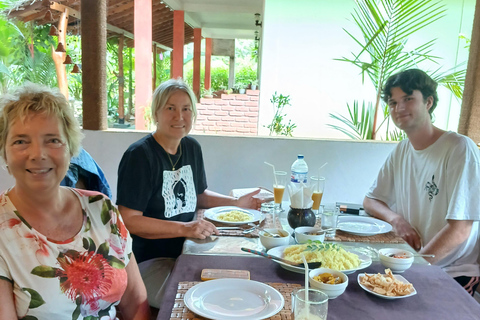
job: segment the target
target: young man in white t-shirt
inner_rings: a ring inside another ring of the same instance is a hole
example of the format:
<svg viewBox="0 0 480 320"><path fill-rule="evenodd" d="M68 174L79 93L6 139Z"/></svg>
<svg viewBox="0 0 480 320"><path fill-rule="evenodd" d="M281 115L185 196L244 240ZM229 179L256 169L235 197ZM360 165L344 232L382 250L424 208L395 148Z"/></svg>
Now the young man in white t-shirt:
<svg viewBox="0 0 480 320"><path fill-rule="evenodd" d="M472 295L479 283L480 270L477 261L480 250L479 234L480 200L478 193L480 189L480 158L478 149L474 142L469 138L454 132L447 132L432 125L431 115L438 102L437 83L424 72L417 69L410 69L391 76L387 81L383 90L383 99L389 106L390 114L395 125L406 133L408 139L401 141L389 156L380 171L376 180L365 197L364 206L366 212L391 224L395 232L416 250L426 254L435 254L434 258L427 259L431 263L441 267L454 278Z"/></svg>

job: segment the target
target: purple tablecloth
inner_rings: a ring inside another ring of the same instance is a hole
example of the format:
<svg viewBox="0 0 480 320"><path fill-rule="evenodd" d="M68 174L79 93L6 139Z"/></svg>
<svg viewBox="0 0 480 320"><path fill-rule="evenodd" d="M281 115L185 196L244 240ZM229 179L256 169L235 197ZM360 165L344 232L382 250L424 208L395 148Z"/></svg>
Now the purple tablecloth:
<svg viewBox="0 0 480 320"><path fill-rule="evenodd" d="M411 268L401 274L413 284L418 294L408 298L393 300L386 300L367 293L357 283L358 272L349 275L349 284L344 294L333 300L329 300L328 320L365 319L411 320L418 319L452 319L457 320L480 319L480 305L459 285L448 275L436 266L414 264ZM201 271L206 268L249 270L252 280L264 282L275 282L304 283L304 275L291 272L281 268L279 264L267 259L257 257L239 256L185 255L181 255L177 260L175 267L168 281L167 287L160 311L157 319L164 320L170 319L171 311L173 307L178 281L200 281ZM370 273L383 272L384 268L378 263L374 263L362 271Z"/></svg>

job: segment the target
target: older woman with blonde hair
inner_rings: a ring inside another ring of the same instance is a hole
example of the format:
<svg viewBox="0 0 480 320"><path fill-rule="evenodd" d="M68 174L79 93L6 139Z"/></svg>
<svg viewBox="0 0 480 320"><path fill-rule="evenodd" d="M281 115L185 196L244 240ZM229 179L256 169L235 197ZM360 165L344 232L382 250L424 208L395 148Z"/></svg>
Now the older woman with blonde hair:
<svg viewBox="0 0 480 320"><path fill-rule="evenodd" d="M145 291L131 247L131 239L118 212L107 197L100 193L59 186L69 167L70 158L79 152L82 134L65 97L58 91L39 85L28 83L15 91L0 98L0 154L4 159L8 172L15 178L15 185L0 196L0 319L116 319L118 308L126 319L149 319L149 310Z"/></svg>
<svg viewBox="0 0 480 320"><path fill-rule="evenodd" d="M164 285L174 264L175 260L181 252L185 237L203 239L213 234L218 234L218 230L211 222L201 219L194 220L195 209L229 205L257 209L262 201L253 197L260 189L237 199L216 193L208 189L200 144L192 137L188 136L196 117L195 96L187 84L180 79L171 79L161 84L154 92L152 102L152 117L156 123L156 130L130 146L124 154L119 167L117 194L117 204L127 227L133 235L133 250L139 262L139 268L146 286L150 305L159 308L164 290Z"/></svg>

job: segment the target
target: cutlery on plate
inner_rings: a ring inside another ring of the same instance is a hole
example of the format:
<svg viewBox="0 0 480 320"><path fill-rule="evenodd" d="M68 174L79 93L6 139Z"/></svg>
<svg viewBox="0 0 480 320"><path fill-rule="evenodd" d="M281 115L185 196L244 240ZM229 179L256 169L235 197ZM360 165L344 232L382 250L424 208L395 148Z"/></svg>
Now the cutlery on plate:
<svg viewBox="0 0 480 320"><path fill-rule="evenodd" d="M217 230L243 230L243 228L239 227L217 227Z"/></svg>
<svg viewBox="0 0 480 320"><path fill-rule="evenodd" d="M275 256L265 253L247 248L242 247L241 250L245 252L247 252L265 257L270 259L279 261L289 265L297 267L304 268L304 267L303 263L299 264L297 264L288 260ZM309 268L312 269L320 268L322 263L320 262L309 262L308 265Z"/></svg>

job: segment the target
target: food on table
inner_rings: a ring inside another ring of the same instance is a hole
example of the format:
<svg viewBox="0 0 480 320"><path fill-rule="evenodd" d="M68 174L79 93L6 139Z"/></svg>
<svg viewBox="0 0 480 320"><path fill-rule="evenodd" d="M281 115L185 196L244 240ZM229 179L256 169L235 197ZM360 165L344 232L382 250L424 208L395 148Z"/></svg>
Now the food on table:
<svg viewBox="0 0 480 320"><path fill-rule="evenodd" d="M360 279L360 283L366 287L374 292L382 295L391 296L403 296L408 295L412 293L414 289L413 285L410 283L404 283L396 279L393 275L390 269L385 269L385 276L379 273L374 275L370 275L366 274Z"/></svg>
<svg viewBox="0 0 480 320"><path fill-rule="evenodd" d="M324 231L308 231L310 232L306 232L303 234L308 235L321 235L325 233Z"/></svg>
<svg viewBox="0 0 480 320"><path fill-rule="evenodd" d="M339 284L343 283L342 279L339 277L338 276L336 277L330 273L323 273L313 277L314 280L327 284Z"/></svg>
<svg viewBox="0 0 480 320"><path fill-rule="evenodd" d="M324 244L319 241L309 241L307 244L295 245L285 248L283 258L289 260L298 264L303 262L301 256L302 252L308 262L322 262L322 267L340 271L354 269L360 266L361 262L358 255L346 251L341 247L335 244Z"/></svg>
<svg viewBox="0 0 480 320"><path fill-rule="evenodd" d="M269 237L273 238L272 234L274 235L278 235L280 237L284 237L288 236L281 233L272 232L268 233L264 232L263 235L263 236L268 237Z"/></svg>
<svg viewBox="0 0 480 320"><path fill-rule="evenodd" d="M219 220L223 221L232 222L246 222L253 221L253 220L252 216L242 211L236 210L231 210L231 211L219 214L216 218Z"/></svg>

